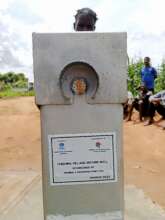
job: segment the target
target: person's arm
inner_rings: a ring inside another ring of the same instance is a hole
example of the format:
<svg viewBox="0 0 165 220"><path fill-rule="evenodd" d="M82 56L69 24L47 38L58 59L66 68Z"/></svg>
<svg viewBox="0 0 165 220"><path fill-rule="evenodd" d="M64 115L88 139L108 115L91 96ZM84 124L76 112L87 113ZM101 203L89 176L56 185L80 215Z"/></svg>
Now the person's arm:
<svg viewBox="0 0 165 220"><path fill-rule="evenodd" d="M154 95L150 96L149 101L156 104L159 103L160 103L161 99L161 93L160 92Z"/></svg>
<svg viewBox="0 0 165 220"><path fill-rule="evenodd" d="M158 78L157 77L157 72L155 68L153 68L153 71L154 79Z"/></svg>
<svg viewBox="0 0 165 220"><path fill-rule="evenodd" d="M165 89L162 93L161 100L164 104L165 102Z"/></svg>

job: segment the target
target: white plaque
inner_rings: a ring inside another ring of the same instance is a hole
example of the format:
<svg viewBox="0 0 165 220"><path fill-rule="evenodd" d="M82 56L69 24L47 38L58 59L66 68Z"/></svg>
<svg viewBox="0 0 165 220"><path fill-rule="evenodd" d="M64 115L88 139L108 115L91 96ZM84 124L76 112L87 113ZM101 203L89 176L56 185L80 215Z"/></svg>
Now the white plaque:
<svg viewBox="0 0 165 220"><path fill-rule="evenodd" d="M79 184L96 183L117 182L117 168L116 145L116 140L115 133L93 133L91 134L83 134L49 135L48 139L49 141L49 148L50 180L50 185L60 185Z"/></svg>

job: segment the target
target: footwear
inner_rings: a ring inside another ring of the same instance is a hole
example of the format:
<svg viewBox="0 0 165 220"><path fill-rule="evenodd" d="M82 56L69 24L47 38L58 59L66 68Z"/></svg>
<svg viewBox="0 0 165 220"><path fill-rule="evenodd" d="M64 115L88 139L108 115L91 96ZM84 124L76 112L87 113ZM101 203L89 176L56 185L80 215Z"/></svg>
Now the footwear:
<svg viewBox="0 0 165 220"><path fill-rule="evenodd" d="M153 122L154 121L150 119L148 120L147 120L145 124L144 125L144 126L148 126L152 124Z"/></svg>
<svg viewBox="0 0 165 220"><path fill-rule="evenodd" d="M131 121L131 118L128 118L124 121L128 122Z"/></svg>

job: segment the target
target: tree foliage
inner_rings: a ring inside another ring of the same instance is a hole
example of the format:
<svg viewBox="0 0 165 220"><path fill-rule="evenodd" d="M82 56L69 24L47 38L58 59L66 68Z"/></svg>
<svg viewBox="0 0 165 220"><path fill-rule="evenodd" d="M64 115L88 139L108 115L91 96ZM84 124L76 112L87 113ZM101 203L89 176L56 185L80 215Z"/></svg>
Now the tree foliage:
<svg viewBox="0 0 165 220"><path fill-rule="evenodd" d="M158 92L162 90L165 90L165 60L162 60L162 62L159 69L159 74L157 80L156 78L156 82L155 91Z"/></svg>
<svg viewBox="0 0 165 220"><path fill-rule="evenodd" d="M139 59L135 61L132 59L128 65L128 90L132 92L134 96L135 95L137 94L137 88L140 84L141 83L141 79L140 72L143 65L143 61L140 57Z"/></svg>
<svg viewBox="0 0 165 220"><path fill-rule="evenodd" d="M7 89L16 88L23 88L28 86L28 78L25 77L24 73L19 73L17 74L13 72L7 72L9 73L1 74L0 75L0 90L2 91Z"/></svg>

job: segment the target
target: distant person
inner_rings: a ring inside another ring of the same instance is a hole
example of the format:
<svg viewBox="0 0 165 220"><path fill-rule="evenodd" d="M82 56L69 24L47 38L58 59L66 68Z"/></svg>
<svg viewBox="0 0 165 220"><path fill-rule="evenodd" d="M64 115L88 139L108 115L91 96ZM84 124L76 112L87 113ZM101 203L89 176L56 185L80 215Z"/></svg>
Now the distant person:
<svg viewBox="0 0 165 220"><path fill-rule="evenodd" d="M159 92L154 95L152 95L149 99L150 103L149 108L149 116L148 120L145 125L149 125L153 123L153 118L155 114L155 110L156 111L163 117L160 119L165 120L165 90L164 90L160 92Z"/></svg>
<svg viewBox="0 0 165 220"><path fill-rule="evenodd" d="M157 72L155 68L151 66L151 62L150 64L151 61L149 57L145 57L144 60L144 66L141 71L141 80L142 82L148 90L154 92L154 81L157 77Z"/></svg>
<svg viewBox="0 0 165 220"><path fill-rule="evenodd" d="M95 25L97 20L97 16L95 12L89 8L83 8L78 10L76 15L75 16L75 21L73 25L74 26L74 30L77 31L94 31L95 29Z"/></svg>

